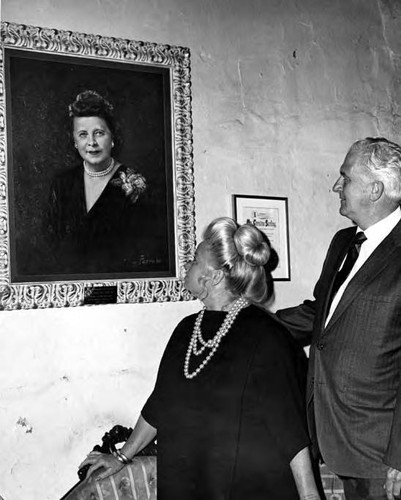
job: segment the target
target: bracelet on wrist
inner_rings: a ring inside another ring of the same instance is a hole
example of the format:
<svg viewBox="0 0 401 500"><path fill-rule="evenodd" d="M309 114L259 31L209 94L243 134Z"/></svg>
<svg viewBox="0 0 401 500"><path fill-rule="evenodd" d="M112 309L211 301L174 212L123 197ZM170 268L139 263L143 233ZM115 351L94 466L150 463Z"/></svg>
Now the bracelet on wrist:
<svg viewBox="0 0 401 500"><path fill-rule="evenodd" d="M125 465L129 464L133 461L127 457L121 451L116 449L117 450L113 451L113 456L119 460L119 461Z"/></svg>

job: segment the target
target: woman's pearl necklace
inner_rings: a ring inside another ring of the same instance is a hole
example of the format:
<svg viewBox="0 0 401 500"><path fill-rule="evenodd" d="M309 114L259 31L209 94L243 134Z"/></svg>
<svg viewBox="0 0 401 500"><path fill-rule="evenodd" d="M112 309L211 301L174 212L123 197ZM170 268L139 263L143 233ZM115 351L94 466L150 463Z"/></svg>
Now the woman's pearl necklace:
<svg viewBox="0 0 401 500"><path fill-rule="evenodd" d="M84 163L84 168L86 173L91 177L102 177L107 175L113 170L114 166L114 159L110 157L110 162L107 168L101 171L94 171L89 168L87 163L85 159Z"/></svg>
<svg viewBox="0 0 401 500"><path fill-rule="evenodd" d="M197 376L210 360L216 351L223 337L227 334L239 312L248 305L248 300L242 297L235 301L215 336L211 339L207 341L204 340L201 333L201 325L205 310L205 307L200 311L196 319L193 332L187 351L184 364L184 374L187 379L191 379ZM198 356L204 352L206 348L209 348L210 350L206 357L198 367L191 373L189 373L189 366L191 355ZM198 346L198 341L200 345Z"/></svg>

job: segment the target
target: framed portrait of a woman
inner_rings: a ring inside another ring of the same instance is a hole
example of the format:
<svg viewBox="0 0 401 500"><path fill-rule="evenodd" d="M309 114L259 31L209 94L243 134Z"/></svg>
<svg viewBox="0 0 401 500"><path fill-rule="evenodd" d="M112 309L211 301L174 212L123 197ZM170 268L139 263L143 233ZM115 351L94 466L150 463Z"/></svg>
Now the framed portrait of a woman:
<svg viewBox="0 0 401 500"><path fill-rule="evenodd" d="M88 304L90 297L99 296L99 301L130 302L177 300L188 298L179 278L183 267L194 252L194 219L190 71L190 54L187 48L19 25L3 22L2 27L2 57L1 76L4 83L0 97L1 126L0 205L4 230L0 232L0 307L8 309Z"/></svg>

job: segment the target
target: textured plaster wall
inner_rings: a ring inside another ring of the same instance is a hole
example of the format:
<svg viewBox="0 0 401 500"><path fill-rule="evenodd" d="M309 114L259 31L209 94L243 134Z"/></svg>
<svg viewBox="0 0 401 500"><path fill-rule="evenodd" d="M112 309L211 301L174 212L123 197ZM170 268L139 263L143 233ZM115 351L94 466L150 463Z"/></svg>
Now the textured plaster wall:
<svg viewBox="0 0 401 500"><path fill-rule="evenodd" d="M381 134L398 141L401 121L401 6L397 0L160 0L2 0L2 20L104 35L188 46L192 53L194 159L196 186L197 235L214 216L230 214L232 193L287 196L289 204L292 281L278 284L276 306L290 305L310 296L332 233L348 223L338 215L338 199L330 190L348 146L357 138ZM0 495L6 500L56 500L76 482L76 466L87 452L115 422L131 426L154 381L157 365L171 331L180 318L200 308L197 302L174 304L102 306L55 310L0 312Z"/></svg>

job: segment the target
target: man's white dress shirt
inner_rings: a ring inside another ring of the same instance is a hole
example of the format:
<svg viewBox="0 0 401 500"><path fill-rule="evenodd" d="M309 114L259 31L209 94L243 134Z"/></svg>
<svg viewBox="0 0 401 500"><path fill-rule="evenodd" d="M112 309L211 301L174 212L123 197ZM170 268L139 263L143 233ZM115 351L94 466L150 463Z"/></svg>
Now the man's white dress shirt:
<svg viewBox="0 0 401 500"><path fill-rule="evenodd" d="M338 290L332 301L328 315L325 324L326 327L333 314L348 284L358 271L368 259L373 252L379 245L391 232L401 219L401 210L399 206L395 211L383 219L374 224L363 231L367 239L361 246L359 255L350 273ZM357 232L363 230L358 227Z"/></svg>

